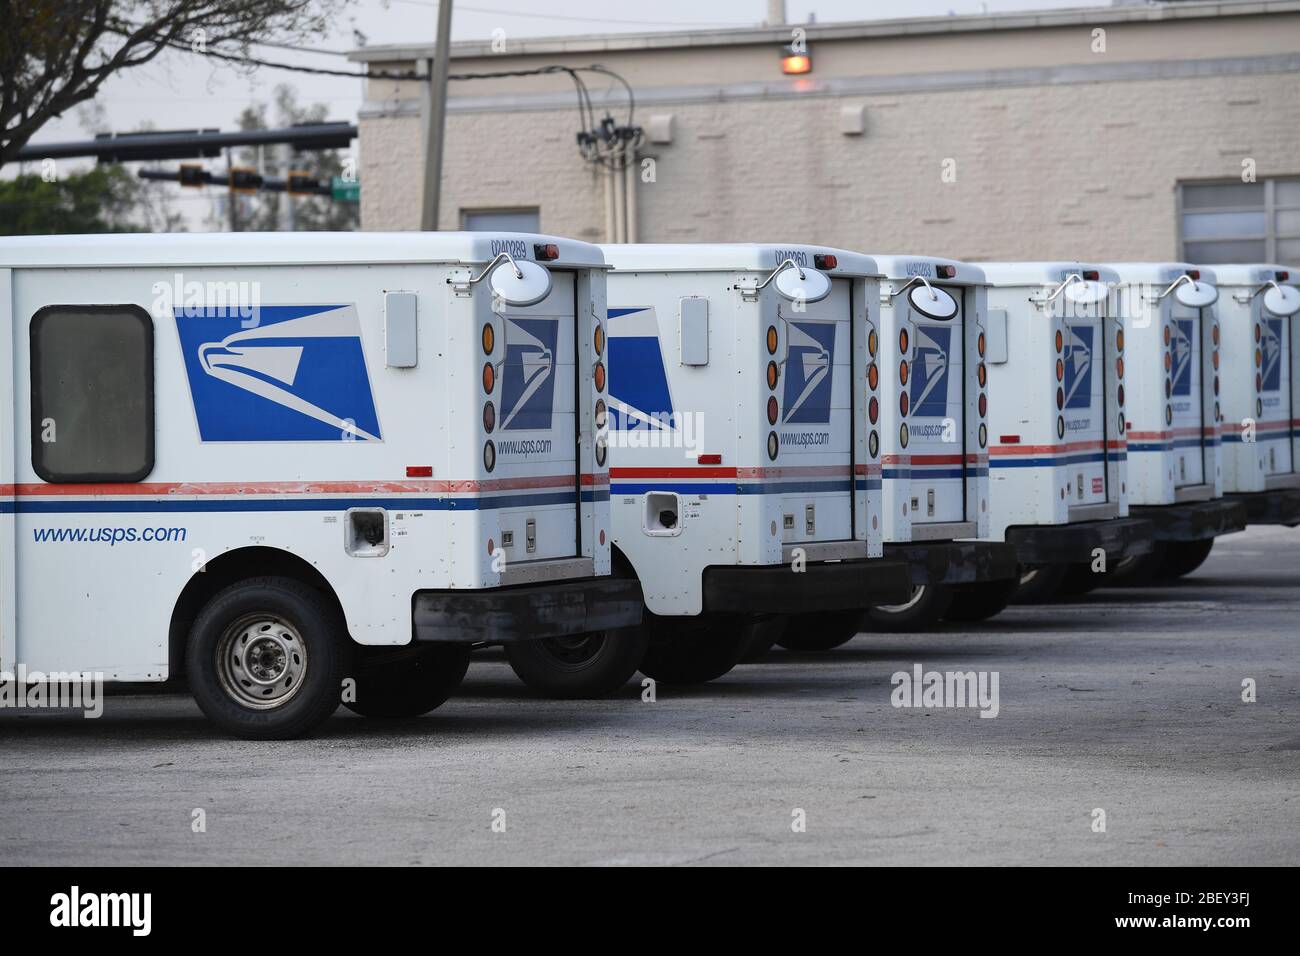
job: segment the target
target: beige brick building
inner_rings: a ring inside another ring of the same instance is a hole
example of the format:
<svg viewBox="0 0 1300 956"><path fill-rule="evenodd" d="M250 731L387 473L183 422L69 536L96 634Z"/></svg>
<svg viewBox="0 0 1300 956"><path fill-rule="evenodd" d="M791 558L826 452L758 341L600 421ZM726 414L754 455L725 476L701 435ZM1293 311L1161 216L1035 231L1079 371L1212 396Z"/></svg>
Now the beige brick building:
<svg viewBox="0 0 1300 956"><path fill-rule="evenodd" d="M632 175L616 182L606 167L583 160L574 139L581 126L573 84L565 74L455 81L451 86L440 228L535 222L541 230L600 242L615 236L644 241L806 241L866 250L894 250L966 258L1192 259L1203 262L1260 259L1300 262L1300 2L1278 0L1100 8L1032 14L809 25L802 27L813 70L794 77L782 74L782 46L792 42L793 26L682 33L559 38L455 44L452 74L600 64L624 76L636 93L635 123L646 130ZM418 229L423 152L422 82L370 78L361 119L362 224L365 229ZM371 72L421 69L432 49L412 47L369 48L354 54ZM627 120L627 94L607 78L587 73L598 114Z"/></svg>

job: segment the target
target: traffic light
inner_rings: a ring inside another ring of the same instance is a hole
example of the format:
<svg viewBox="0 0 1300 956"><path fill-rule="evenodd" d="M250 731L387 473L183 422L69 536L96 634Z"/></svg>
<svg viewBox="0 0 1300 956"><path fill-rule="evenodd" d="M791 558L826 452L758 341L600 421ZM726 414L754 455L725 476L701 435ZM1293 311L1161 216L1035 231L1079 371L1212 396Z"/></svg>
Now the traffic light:
<svg viewBox="0 0 1300 956"><path fill-rule="evenodd" d="M291 195L315 195L321 191L319 182L308 172L290 170L287 175L285 182L285 192Z"/></svg>
<svg viewBox="0 0 1300 956"><path fill-rule="evenodd" d="M202 187L209 181L202 166L198 164L180 164L177 180L182 187Z"/></svg>
<svg viewBox="0 0 1300 956"><path fill-rule="evenodd" d="M249 194L258 192L263 183L263 177L253 168L235 167L231 169L228 184L232 192Z"/></svg>

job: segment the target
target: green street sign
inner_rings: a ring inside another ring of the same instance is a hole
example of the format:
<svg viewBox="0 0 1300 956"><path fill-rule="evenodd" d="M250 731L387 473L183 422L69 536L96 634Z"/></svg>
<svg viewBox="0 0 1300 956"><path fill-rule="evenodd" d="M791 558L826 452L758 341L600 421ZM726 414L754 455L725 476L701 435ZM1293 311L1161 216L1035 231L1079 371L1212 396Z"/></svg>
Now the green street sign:
<svg viewBox="0 0 1300 956"><path fill-rule="evenodd" d="M346 180L342 177L334 176L331 183L332 197L333 201L348 202L359 202L360 196L360 180Z"/></svg>

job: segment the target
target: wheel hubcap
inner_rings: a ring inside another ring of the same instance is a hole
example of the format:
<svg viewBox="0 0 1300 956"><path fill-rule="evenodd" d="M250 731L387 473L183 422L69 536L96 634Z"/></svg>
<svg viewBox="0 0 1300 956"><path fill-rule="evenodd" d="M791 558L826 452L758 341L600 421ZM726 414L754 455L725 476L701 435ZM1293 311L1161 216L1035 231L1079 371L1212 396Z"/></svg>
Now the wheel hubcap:
<svg viewBox="0 0 1300 956"><path fill-rule="evenodd" d="M285 619L262 614L244 617L231 624L222 635L217 648L217 673L224 691L243 706L265 710L282 706L296 695L303 682L307 666L307 650L297 629Z"/></svg>
<svg viewBox="0 0 1300 956"><path fill-rule="evenodd" d="M906 603L897 605L880 605L877 609L885 613L899 613L910 609L920 602L926 590L924 586L914 586L911 596Z"/></svg>
<svg viewBox="0 0 1300 956"><path fill-rule="evenodd" d="M581 634L543 639L543 646L558 663L569 666L580 666L588 662L598 654L604 643L604 632L591 632Z"/></svg>

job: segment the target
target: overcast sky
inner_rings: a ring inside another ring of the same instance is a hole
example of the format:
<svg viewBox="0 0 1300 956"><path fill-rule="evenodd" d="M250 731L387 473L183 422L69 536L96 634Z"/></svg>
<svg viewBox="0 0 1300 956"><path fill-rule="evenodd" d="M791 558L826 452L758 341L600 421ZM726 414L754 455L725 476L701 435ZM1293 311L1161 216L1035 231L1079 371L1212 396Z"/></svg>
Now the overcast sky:
<svg viewBox="0 0 1300 956"><path fill-rule="evenodd" d="M148 65L127 71L107 82L96 101L110 130L130 132L150 123L154 129L235 128L239 112L252 103L269 101L276 85L287 83L297 88L300 103L326 103L330 119L354 121L361 103L361 81L349 78L314 76L267 68L249 72L184 52L167 52ZM766 0L716 0L708 5L692 0L551 0L541 4L517 0L475 0L455 3L452 32L455 40L491 39L493 30L503 28L508 39L537 36L683 30L698 28L758 25L766 15ZM787 0L787 18L790 23L847 21L1111 5L1107 0L859 0ZM344 53L358 46L357 30L368 44L433 42L437 7L435 0L356 0L345 7L332 34L319 40L320 50ZM338 55L310 54L260 46L255 54L269 60L349 70L360 68ZM87 138L83 115L75 111L44 126L32 143ZM186 190L177 198L193 207L206 203L198 191ZM12 164L4 173L14 175L18 167Z"/></svg>

